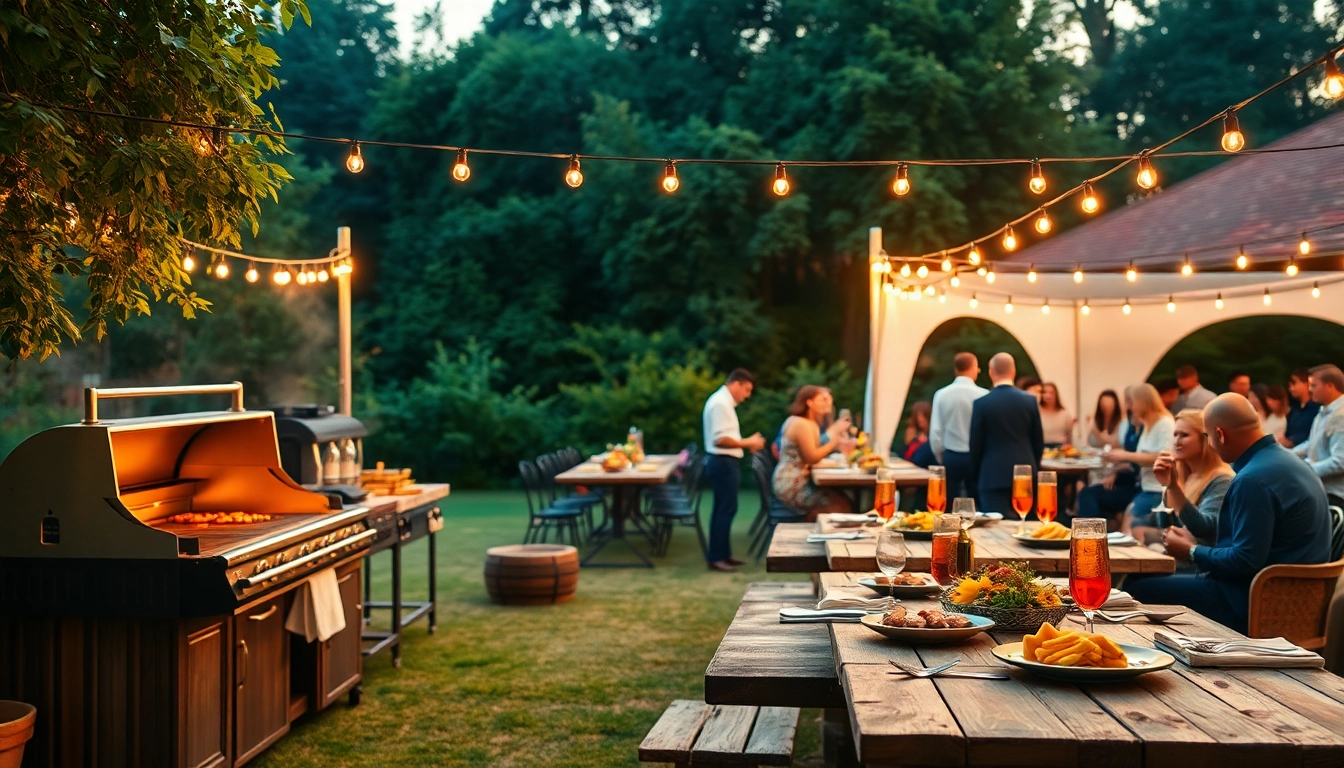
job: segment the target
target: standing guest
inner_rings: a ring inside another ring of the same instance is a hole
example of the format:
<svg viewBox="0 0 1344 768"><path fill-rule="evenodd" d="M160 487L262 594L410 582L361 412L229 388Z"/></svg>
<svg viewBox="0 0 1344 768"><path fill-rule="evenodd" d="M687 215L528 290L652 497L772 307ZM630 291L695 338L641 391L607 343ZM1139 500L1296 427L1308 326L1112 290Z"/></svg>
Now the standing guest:
<svg viewBox="0 0 1344 768"><path fill-rule="evenodd" d="M1214 399L1215 394L1200 384L1198 370L1192 365L1186 364L1177 368L1175 373L1176 381L1181 393L1175 402L1172 409L1176 412L1187 409L1194 408L1201 409Z"/></svg>
<svg viewBox="0 0 1344 768"><path fill-rule="evenodd" d="M1249 394L1252 388L1252 384L1250 375L1243 371L1235 371L1229 376L1228 385L1228 391L1241 395L1249 398Z"/></svg>
<svg viewBox="0 0 1344 768"><path fill-rule="evenodd" d="M1032 395L1039 401L1042 394L1042 385L1041 380L1034 376L1023 376L1017 379L1015 384L1017 389L1027 392Z"/></svg>
<svg viewBox="0 0 1344 768"><path fill-rule="evenodd" d="M1134 451L1114 450L1107 456L1110 460L1131 462L1139 466L1139 492L1134 498L1121 526L1121 531L1130 534L1144 544L1149 536L1155 541L1160 540L1160 532L1154 525L1152 510L1161 499L1162 484L1155 478L1152 467L1159 453L1170 449L1173 437L1175 424L1170 412L1163 406L1159 395L1152 385L1142 384L1134 387L1131 393L1132 412L1137 420L1143 424L1144 430Z"/></svg>
<svg viewBox="0 0 1344 768"><path fill-rule="evenodd" d="M1159 483L1166 487L1164 503L1176 512L1181 525L1192 534L1200 545L1211 545L1216 541L1218 518L1223 501L1234 472L1212 447L1205 435L1203 412L1191 409L1176 414L1172 449L1159 454L1153 466L1154 474Z"/></svg>
<svg viewBox="0 0 1344 768"><path fill-rule="evenodd" d="M1154 385L1159 394L1164 406L1170 411L1177 411L1176 404L1182 394L1179 386L1174 379L1164 379L1158 381Z"/></svg>
<svg viewBox="0 0 1344 768"><path fill-rule="evenodd" d="M1293 447L1306 443L1309 438L1313 422L1321 406L1312 400L1309 385L1309 372L1305 370L1295 370L1289 375L1288 392L1290 396L1290 409L1288 414L1285 435L1286 440L1285 447Z"/></svg>
<svg viewBox="0 0 1344 768"><path fill-rule="evenodd" d="M1122 424L1125 420L1125 416L1121 409L1118 396L1114 390L1107 389L1099 395L1087 441L1089 446L1100 449L1122 445L1121 432Z"/></svg>
<svg viewBox="0 0 1344 768"><path fill-rule="evenodd" d="M1191 561L1199 573L1147 578L1126 585L1133 597L1143 603L1183 605L1239 632L1247 632L1250 584L1263 567L1278 564L1322 564L1329 559L1330 528L1328 506L1323 486L1311 470L1264 433L1247 399L1229 393L1219 396L1204 410L1204 427L1211 446L1235 471L1219 513L1216 544L1201 546L1190 532L1177 527L1165 530L1166 551L1176 559Z"/></svg>
<svg viewBox="0 0 1344 768"><path fill-rule="evenodd" d="M918 401L912 405L910 415L907 420L904 437L905 443L901 453L902 458L908 461L914 461L917 452L928 443L931 423L931 407L929 401Z"/></svg>
<svg viewBox="0 0 1344 768"><path fill-rule="evenodd" d="M1311 429L1308 441L1295 447L1293 453L1306 460L1309 467L1321 480L1332 505L1344 506L1344 406L1344 373L1335 365L1320 365L1311 369L1309 375L1309 387L1312 398L1320 407Z"/></svg>
<svg viewBox="0 0 1344 768"><path fill-rule="evenodd" d="M973 403L970 430L969 450L972 476L976 479L978 508L984 511L1006 513L1011 510L1011 489L1014 465L1039 466L1044 446L1039 407L1035 398L1014 387L1015 361L1010 354L1000 352L989 360L989 375L994 388Z"/></svg>
<svg viewBox="0 0 1344 768"><path fill-rule="evenodd" d="M962 351L954 357L953 364L955 377L953 382L935 393L932 400L929 443L937 463L945 467L949 498L976 495L976 482L971 472L971 463L969 454L970 424L973 403L989 391L975 384L980 372L976 355Z"/></svg>
<svg viewBox="0 0 1344 768"><path fill-rule="evenodd" d="M1244 395L1251 404L1253 409L1261 420L1262 424L1267 416L1267 411L1258 391L1254 387Z"/></svg>
<svg viewBox="0 0 1344 768"><path fill-rule="evenodd" d="M1106 474L1098 483L1088 486L1080 492L1078 502L1078 517L1086 517L1112 519L1126 510L1138 491L1137 479L1140 468L1126 461L1110 463ZM1121 423L1118 445L1125 451L1136 451L1144 426L1135 418L1132 394L1135 386L1125 388L1124 399L1126 417Z"/></svg>
<svg viewBox="0 0 1344 768"><path fill-rule="evenodd" d="M815 520L818 514L847 512L851 503L843 494L819 488L812 481L811 468L831 452L822 444L820 422L831 414L833 407L832 393L825 387L808 385L800 388L790 409L790 416L784 423L780 461L775 470L771 484L776 496L783 503L806 513L809 521ZM847 436L851 423L847 417L838 419L827 428L831 441L838 445Z"/></svg>
<svg viewBox="0 0 1344 768"><path fill-rule="evenodd" d="M1287 393L1279 384L1265 386L1262 398L1266 413L1261 425L1265 432L1274 436L1278 442L1286 447L1292 447L1286 440L1287 417L1289 412L1289 402Z"/></svg>
<svg viewBox="0 0 1344 768"><path fill-rule="evenodd" d="M1042 383L1039 408L1041 417L1044 443L1048 447L1056 448L1066 444L1072 444L1072 434L1075 421L1061 403L1057 386L1053 383Z"/></svg>
<svg viewBox="0 0 1344 768"><path fill-rule="evenodd" d="M706 559L711 569L732 573L743 562L731 556L731 526L737 510L740 479L740 462L745 450L760 451L765 445L764 439L758 432L743 440L735 408L752 395L755 379L746 369L738 368L731 372L726 382L707 399L702 415L707 457L704 472L713 489L713 502Z"/></svg>

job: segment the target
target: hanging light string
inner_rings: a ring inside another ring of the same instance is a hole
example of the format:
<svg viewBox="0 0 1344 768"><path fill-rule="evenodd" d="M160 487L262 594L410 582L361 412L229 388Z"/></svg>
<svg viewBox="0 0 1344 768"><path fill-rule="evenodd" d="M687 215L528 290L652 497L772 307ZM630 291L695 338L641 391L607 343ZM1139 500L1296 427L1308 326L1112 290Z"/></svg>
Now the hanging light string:
<svg viewBox="0 0 1344 768"><path fill-rule="evenodd" d="M272 265L271 281L280 286L288 285L292 282L302 285L325 283L333 277L345 276L353 273L353 260L348 251L332 248L325 257L302 259L284 259L246 254L210 246L182 238L186 250L180 263L185 272L193 272L198 262L194 251L202 251L211 255L205 273L221 280L227 279L232 274L228 259L236 259L240 263L246 262L249 266L243 274L245 280L250 283L256 283L262 278L256 264Z"/></svg>
<svg viewBox="0 0 1344 768"><path fill-rule="evenodd" d="M1261 283L1247 287L1147 296L1139 298L1078 298L1042 297L1038 301L1025 303L1012 294L979 287L974 292L960 291L963 296L969 294L973 310L987 298L1008 301L1019 307L1024 306L1040 307L1045 304L1054 307L1073 304L1080 308L1086 305L1093 309L1103 307L1178 305L1204 301L1220 301L1224 299L1243 298L1268 295L1272 296L1297 292L1309 292L1313 298L1319 298L1320 290L1328 285L1344 283L1344 275L1324 279L1314 278L1280 285L1272 289ZM900 293L899 288L889 293Z"/></svg>

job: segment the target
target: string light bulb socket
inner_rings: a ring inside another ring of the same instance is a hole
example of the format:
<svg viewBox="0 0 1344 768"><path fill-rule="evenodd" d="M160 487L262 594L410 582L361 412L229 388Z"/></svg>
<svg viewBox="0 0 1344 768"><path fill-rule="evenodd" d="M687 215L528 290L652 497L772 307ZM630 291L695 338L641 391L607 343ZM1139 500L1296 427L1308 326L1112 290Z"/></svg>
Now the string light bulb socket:
<svg viewBox="0 0 1344 768"><path fill-rule="evenodd" d="M991 265L989 269L988 268L985 275L985 279L987 283L992 284L996 281L996 274Z"/></svg>
<svg viewBox="0 0 1344 768"><path fill-rule="evenodd" d="M776 165L776 173L775 178L772 184L772 190L774 194L781 197L785 196L789 193L791 186L788 179L784 163L781 162Z"/></svg>
<svg viewBox="0 0 1344 768"><path fill-rule="evenodd" d="M953 275L950 280L951 287L955 288L959 288L961 284L960 276Z"/></svg>
<svg viewBox="0 0 1344 768"><path fill-rule="evenodd" d="M972 266L976 266L980 265L982 258L976 246L972 245L968 253L968 261Z"/></svg>
<svg viewBox="0 0 1344 768"><path fill-rule="evenodd" d="M1129 315L1132 311L1132 307L1129 299L1127 297L1124 303L1121 308L1124 315Z"/></svg>
<svg viewBox="0 0 1344 768"><path fill-rule="evenodd" d="M1073 279L1076 284L1081 284L1084 280L1084 273L1080 263L1076 268L1073 274Z"/></svg>
<svg viewBox="0 0 1344 768"><path fill-rule="evenodd" d="M1245 138L1240 129L1239 122L1234 110L1229 108L1224 115L1223 124L1223 133L1220 143L1223 150L1230 153L1238 152L1245 147Z"/></svg>
<svg viewBox="0 0 1344 768"><path fill-rule="evenodd" d="M1018 246L1018 240L1015 234L1013 227L1010 225L1006 227L1002 242L1003 248L1007 251L1014 251Z"/></svg>
<svg viewBox="0 0 1344 768"><path fill-rule="evenodd" d="M898 196L906 196L911 190L911 183L908 177L908 164L903 162L897 165L896 174L892 186L893 192Z"/></svg>
<svg viewBox="0 0 1344 768"><path fill-rule="evenodd" d="M926 264L921 263L918 267L916 271L916 275L921 279L927 278L929 274L929 270Z"/></svg>
<svg viewBox="0 0 1344 768"><path fill-rule="evenodd" d="M1186 254L1180 271L1182 276L1188 277L1192 275L1194 270L1188 254Z"/></svg>
<svg viewBox="0 0 1344 768"><path fill-rule="evenodd" d="M1052 222L1045 210L1041 209L1037 217L1033 222L1033 226L1036 231L1041 234L1048 234L1052 228Z"/></svg>
<svg viewBox="0 0 1344 768"><path fill-rule="evenodd" d="M1318 282L1314 282L1311 290L1311 294L1312 298L1320 298L1321 293Z"/></svg>
<svg viewBox="0 0 1344 768"><path fill-rule="evenodd" d="M1005 312L1010 314L1014 311L1014 307L1011 295L1009 295L1005 304Z"/></svg>
<svg viewBox="0 0 1344 768"><path fill-rule="evenodd" d="M346 161L347 170L352 173L359 174L365 167L365 161L362 155L361 148L359 142L353 142Z"/></svg>
<svg viewBox="0 0 1344 768"><path fill-rule="evenodd" d="M947 293L945 289L939 293L938 298L939 303L946 304L947 302Z"/></svg>
<svg viewBox="0 0 1344 768"><path fill-rule="evenodd" d="M1224 309L1225 303L1221 294L1222 293L1217 293L1215 301L1215 309L1220 310Z"/></svg>
<svg viewBox="0 0 1344 768"><path fill-rule="evenodd" d="M1034 264L1031 264L1028 271L1027 275L1027 279L1029 283L1036 283L1038 279L1038 275L1034 267Z"/></svg>
<svg viewBox="0 0 1344 768"><path fill-rule="evenodd" d="M335 265L332 269L332 274L335 276L345 276L351 274L353 271L353 262L351 258L346 258Z"/></svg>
<svg viewBox="0 0 1344 768"><path fill-rule="evenodd" d="M680 183L676 166L674 162L669 159L666 164L664 176L661 183L663 190L669 194L675 193L679 189Z"/></svg>
<svg viewBox="0 0 1344 768"><path fill-rule="evenodd" d="M292 281L293 277L288 268L283 268L277 265L273 268L272 275L272 282L281 287L287 285Z"/></svg>
<svg viewBox="0 0 1344 768"><path fill-rule="evenodd" d="M1272 303L1272 298L1268 286L1264 290L1262 301L1265 306L1270 306Z"/></svg>
<svg viewBox="0 0 1344 768"><path fill-rule="evenodd" d="M1176 305L1173 296L1169 294L1168 301L1166 306L1168 313L1174 313L1176 310Z"/></svg>
<svg viewBox="0 0 1344 768"><path fill-rule="evenodd" d="M245 272L244 276L247 282L252 283L258 282L260 275L254 263L250 262L248 268Z"/></svg>
<svg viewBox="0 0 1344 768"><path fill-rule="evenodd" d="M1045 300L1041 307L1042 314L1046 315L1050 314L1050 306L1048 300Z"/></svg>
<svg viewBox="0 0 1344 768"><path fill-rule="evenodd" d="M196 260L191 252L187 251L184 255L181 261L181 266L184 271L189 273L193 272L196 266Z"/></svg>
<svg viewBox="0 0 1344 768"><path fill-rule="evenodd" d="M943 258L940 266L943 272L952 272L953 266L951 259L944 254L944 258Z"/></svg>
<svg viewBox="0 0 1344 768"><path fill-rule="evenodd" d="M305 267L300 266L297 271L295 282L299 285L306 285L308 281L308 275Z"/></svg>
<svg viewBox="0 0 1344 768"><path fill-rule="evenodd" d="M1157 185L1158 176L1146 151L1140 155L1138 162L1138 171L1136 177L1136 182L1140 188L1147 190L1151 190Z"/></svg>
<svg viewBox="0 0 1344 768"><path fill-rule="evenodd" d="M927 285L924 289L924 294L931 297L936 295L936 290L933 285Z"/></svg>
<svg viewBox="0 0 1344 768"><path fill-rule="evenodd" d="M1333 53L1326 56L1325 67L1325 78L1323 84L1323 89L1327 96L1333 99L1338 99L1344 95L1344 73L1342 73Z"/></svg>
<svg viewBox="0 0 1344 768"><path fill-rule="evenodd" d="M1245 253L1244 246L1239 246L1239 253L1235 260L1235 265L1236 269L1241 270L1247 269L1250 263L1249 256Z"/></svg>
<svg viewBox="0 0 1344 768"><path fill-rule="evenodd" d="M1131 260L1125 274L1127 281L1132 282L1136 282L1138 277L1138 273L1132 260Z"/></svg>
<svg viewBox="0 0 1344 768"><path fill-rule="evenodd" d="M1038 159L1033 159L1031 163L1031 169L1028 187L1031 192L1038 195L1043 193L1047 187L1047 182L1043 174L1042 167Z"/></svg>
<svg viewBox="0 0 1344 768"><path fill-rule="evenodd" d="M1083 186L1082 197L1080 207L1084 213L1093 214L1097 212L1100 208L1100 202L1092 182L1086 181Z"/></svg>
<svg viewBox="0 0 1344 768"><path fill-rule="evenodd" d="M970 309L976 309L978 306L978 300L977 296L974 292L969 302Z"/></svg>
<svg viewBox="0 0 1344 768"><path fill-rule="evenodd" d="M572 188L577 188L582 185L584 178L581 169L578 154L571 155L568 169L564 177L566 184Z"/></svg>
<svg viewBox="0 0 1344 768"><path fill-rule="evenodd" d="M216 263L213 270L213 273L215 277L222 280L228 278L231 271L226 259L221 256Z"/></svg>
<svg viewBox="0 0 1344 768"><path fill-rule="evenodd" d="M1308 240L1306 232L1303 232L1300 240L1298 244L1298 253L1304 256L1310 254L1312 247L1310 241Z"/></svg>
<svg viewBox="0 0 1344 768"><path fill-rule="evenodd" d="M1082 315L1086 316L1090 314L1091 310L1089 300L1085 298L1082 306L1080 310Z"/></svg>
<svg viewBox="0 0 1344 768"><path fill-rule="evenodd" d="M316 278L319 283L324 283L328 281L330 277L328 269L324 266L318 270L316 274Z"/></svg>
<svg viewBox="0 0 1344 768"><path fill-rule="evenodd" d="M455 162L451 170L451 174L454 180L458 182L466 182L472 173L467 160L467 150L464 148L458 148Z"/></svg>
<svg viewBox="0 0 1344 768"><path fill-rule="evenodd" d="M1290 278L1297 276L1299 272L1299 268L1294 257L1290 257L1290 260L1285 269L1286 276Z"/></svg>
<svg viewBox="0 0 1344 768"><path fill-rule="evenodd" d="M908 261L903 261L899 270L900 277L908 278L912 275L912 270L910 266Z"/></svg>

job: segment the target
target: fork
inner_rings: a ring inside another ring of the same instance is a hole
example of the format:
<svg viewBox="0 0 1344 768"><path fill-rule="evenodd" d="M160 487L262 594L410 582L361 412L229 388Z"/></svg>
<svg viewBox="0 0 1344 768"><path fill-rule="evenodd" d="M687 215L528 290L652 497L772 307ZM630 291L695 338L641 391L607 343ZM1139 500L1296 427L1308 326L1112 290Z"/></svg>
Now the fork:
<svg viewBox="0 0 1344 768"><path fill-rule="evenodd" d="M893 660L889 660L889 664L914 677L924 678L933 676L939 673L947 670L959 663L962 659L958 658L944 664L934 667L928 668L918 667L901 663Z"/></svg>
<svg viewBox="0 0 1344 768"><path fill-rule="evenodd" d="M1247 641L1232 640L1220 642L1196 642L1191 645L1192 649L1204 653L1219 653L1229 650L1246 650L1263 653L1282 655L1297 655L1298 651L1294 649L1269 648Z"/></svg>

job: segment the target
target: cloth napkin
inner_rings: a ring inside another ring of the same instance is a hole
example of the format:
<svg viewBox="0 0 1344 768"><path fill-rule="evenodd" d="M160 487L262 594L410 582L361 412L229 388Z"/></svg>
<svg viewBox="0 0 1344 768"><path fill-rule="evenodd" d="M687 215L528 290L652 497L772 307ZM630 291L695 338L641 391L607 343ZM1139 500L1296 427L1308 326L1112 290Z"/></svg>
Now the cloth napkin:
<svg viewBox="0 0 1344 768"><path fill-rule="evenodd" d="M809 534L806 540L809 543L820 543L828 541L847 541L860 539L869 537L866 533L859 531L847 531L849 532L821 533Z"/></svg>
<svg viewBox="0 0 1344 768"><path fill-rule="evenodd" d="M869 611L886 611L892 603L892 598L880 596L871 596L871 592L864 588L863 594L855 591L832 589L828 590L826 596L819 601L816 606L818 610L841 609L859 609Z"/></svg>
<svg viewBox="0 0 1344 768"><path fill-rule="evenodd" d="M1140 603L1128 593L1117 589L1112 589L1111 592L1101 610L1113 610L1125 608L1135 608L1139 607Z"/></svg>
<svg viewBox="0 0 1344 768"><path fill-rule="evenodd" d="M1118 532L1112 532L1107 535L1108 544L1112 546L1137 546L1139 542L1131 536L1117 531Z"/></svg>
<svg viewBox="0 0 1344 768"><path fill-rule="evenodd" d="M1258 639L1245 639L1238 642L1246 643L1215 654L1194 650L1193 645L1200 641L1221 642L1229 638L1214 638L1194 637L1157 631L1154 636L1155 646L1170 653L1184 663L1192 667L1253 667L1276 668L1323 668L1324 660L1320 655L1302 648L1282 638ZM1263 649L1283 650L1291 653L1270 653Z"/></svg>
<svg viewBox="0 0 1344 768"><path fill-rule="evenodd" d="M833 523L865 523L872 522L878 519L875 515L846 513L835 513L828 515L828 520Z"/></svg>
<svg viewBox="0 0 1344 768"><path fill-rule="evenodd" d="M828 623L832 622L849 623L859 623L863 616L871 612L860 609L830 609L822 611L798 607L787 607L779 609L779 623Z"/></svg>

